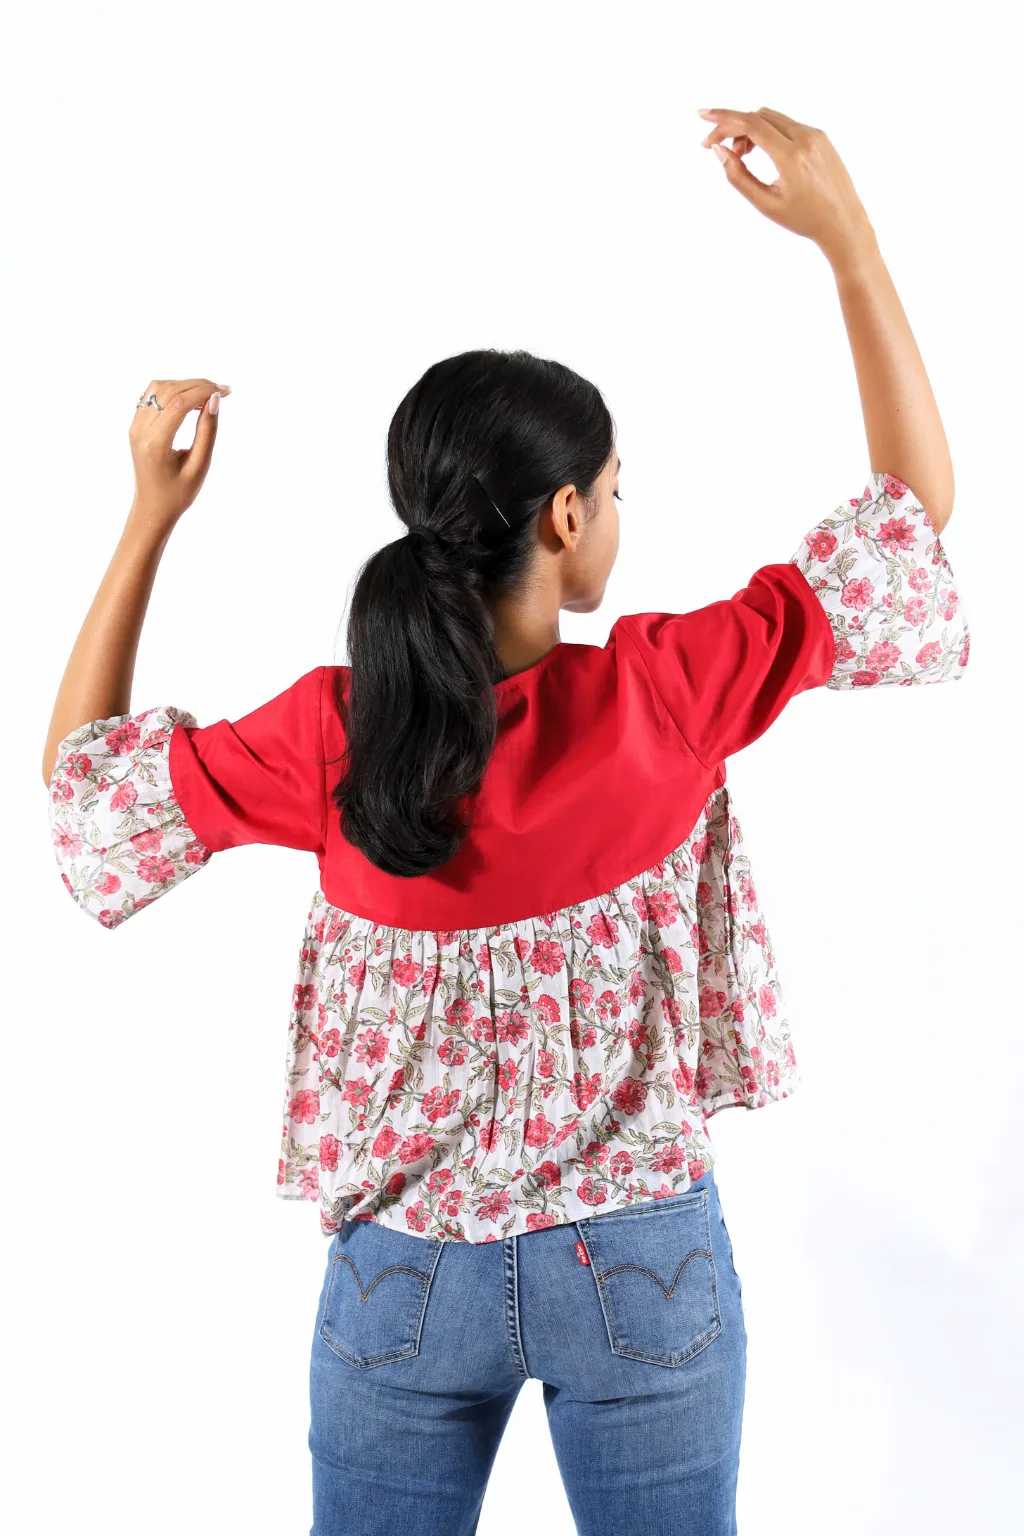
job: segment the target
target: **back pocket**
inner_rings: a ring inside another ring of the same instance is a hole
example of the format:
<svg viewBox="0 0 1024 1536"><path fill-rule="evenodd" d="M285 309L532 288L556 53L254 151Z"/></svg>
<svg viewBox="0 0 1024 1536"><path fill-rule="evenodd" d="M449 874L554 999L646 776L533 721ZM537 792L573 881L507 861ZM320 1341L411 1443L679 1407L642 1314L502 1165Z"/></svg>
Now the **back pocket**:
<svg viewBox="0 0 1024 1536"><path fill-rule="evenodd" d="M443 1245L440 1241L415 1237L372 1221L345 1221L332 1240L331 1270L319 1335L332 1350L351 1365L364 1368L417 1356L430 1287Z"/></svg>
<svg viewBox="0 0 1024 1536"><path fill-rule="evenodd" d="M665 1366L677 1366L689 1360L716 1338L722 1329L714 1261L711 1245L707 1189L658 1201L651 1200L628 1210L583 1219L577 1223L591 1262L612 1351L621 1356Z"/></svg>

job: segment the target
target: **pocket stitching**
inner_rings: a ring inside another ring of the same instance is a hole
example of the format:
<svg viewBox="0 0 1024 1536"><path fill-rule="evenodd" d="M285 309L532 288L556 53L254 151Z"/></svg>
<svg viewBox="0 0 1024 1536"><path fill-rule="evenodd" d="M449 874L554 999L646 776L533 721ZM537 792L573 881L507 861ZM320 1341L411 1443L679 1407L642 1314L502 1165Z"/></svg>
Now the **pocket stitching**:
<svg viewBox="0 0 1024 1536"><path fill-rule="evenodd" d="M427 1272L403 1265L393 1265L377 1274L364 1294L354 1261L348 1255L337 1254L332 1261L330 1280L323 1310L323 1319L318 1330L321 1338L341 1358L353 1366L362 1369L413 1357L419 1353L422 1330L430 1288L444 1244L438 1240L423 1240L434 1242L435 1251ZM386 1274L398 1271L410 1273L420 1281L422 1296L419 1302L414 1337L406 1343L393 1350L367 1357L354 1356L328 1331L327 1326L337 1266L344 1259L353 1271L363 1303L378 1280Z"/></svg>
<svg viewBox="0 0 1024 1536"><path fill-rule="evenodd" d="M708 1249L692 1250L683 1264L696 1253L706 1256L710 1264L714 1322L709 1330L685 1351L677 1354L657 1355L637 1349L628 1349L617 1344L615 1338L615 1314L611 1296L602 1281L608 1275L622 1268L638 1269L651 1274L665 1290L661 1282L646 1266L632 1265L621 1265L599 1272L594 1264L594 1253L590 1244L592 1218L585 1218L577 1223L590 1260L611 1350L619 1357L633 1359L666 1367L674 1367L687 1362L709 1345L723 1332L717 1284L717 1273L711 1246L707 1189L699 1191L705 1222ZM598 1220L615 1220L621 1215L648 1213L644 1212L618 1212ZM656 1206L664 1207L664 1202L651 1202Z"/></svg>

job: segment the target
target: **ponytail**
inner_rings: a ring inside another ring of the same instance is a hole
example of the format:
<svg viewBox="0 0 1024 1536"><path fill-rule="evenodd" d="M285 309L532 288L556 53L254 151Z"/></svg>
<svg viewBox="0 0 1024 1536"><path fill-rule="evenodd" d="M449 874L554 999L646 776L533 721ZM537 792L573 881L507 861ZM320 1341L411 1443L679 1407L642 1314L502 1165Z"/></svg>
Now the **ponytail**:
<svg viewBox="0 0 1024 1536"><path fill-rule="evenodd" d="M366 560L354 588L347 629L350 670L349 698L338 700L345 721L345 770L332 793L344 836L384 872L410 877L427 873L455 856L468 825L461 802L477 790L496 740L497 714L492 685L503 677L488 599L516 589L535 552L537 514L561 485L574 482L585 500L612 449L614 424L598 390L566 367L525 353L488 350L463 353L432 366L401 402L388 431L388 479L392 500L408 531Z"/></svg>

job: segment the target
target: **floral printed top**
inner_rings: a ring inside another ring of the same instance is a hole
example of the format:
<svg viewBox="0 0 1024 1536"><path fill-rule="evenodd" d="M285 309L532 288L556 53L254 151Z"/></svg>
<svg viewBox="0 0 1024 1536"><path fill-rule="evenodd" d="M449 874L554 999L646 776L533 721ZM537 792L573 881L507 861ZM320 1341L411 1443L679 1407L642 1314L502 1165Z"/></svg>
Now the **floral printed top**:
<svg viewBox="0 0 1024 1536"><path fill-rule="evenodd" d="M532 667L495 685L500 729L460 853L431 875L404 880L379 870L343 839L329 800L344 748L342 710L350 669L321 665L244 718L199 727L191 714L168 705L82 724L61 742L48 797L55 853L65 887L82 909L111 930L204 867L213 853L247 841L283 844L317 853L320 873L300 941L289 1027L277 1194L317 1202L325 1235L347 1219L372 1219L430 1239L489 1241L680 1192L715 1161L707 1121L723 1107L758 1108L792 1094L800 1078L771 941L725 776L725 758L760 736L792 696L815 685L850 690L956 680L968 662L969 632L941 541L907 485L882 472L808 531L789 563L762 567L734 597L686 614L634 614L617 620L605 647L559 643Z"/></svg>

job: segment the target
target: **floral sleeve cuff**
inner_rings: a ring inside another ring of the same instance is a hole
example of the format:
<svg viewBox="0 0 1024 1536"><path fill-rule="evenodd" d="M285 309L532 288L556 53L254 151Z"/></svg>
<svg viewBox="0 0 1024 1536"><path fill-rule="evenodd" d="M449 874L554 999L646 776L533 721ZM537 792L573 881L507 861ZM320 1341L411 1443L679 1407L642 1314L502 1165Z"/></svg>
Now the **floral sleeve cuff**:
<svg viewBox="0 0 1024 1536"><path fill-rule="evenodd" d="M172 706L91 721L62 739L50 783L49 817L56 859L64 884L75 901L105 927L113 928L195 872L210 859L210 852L190 827L175 794L169 771L169 749L174 725L196 726L195 716Z"/></svg>
<svg viewBox="0 0 1024 1536"><path fill-rule="evenodd" d="M937 532L909 486L888 473L874 472L862 495L844 503L809 532L791 560L803 573L828 614L835 640L835 664L827 687L845 689L893 683L908 684L941 682L961 677L969 656L970 634L949 563Z"/></svg>

